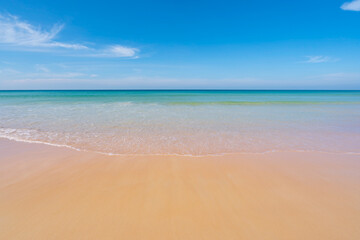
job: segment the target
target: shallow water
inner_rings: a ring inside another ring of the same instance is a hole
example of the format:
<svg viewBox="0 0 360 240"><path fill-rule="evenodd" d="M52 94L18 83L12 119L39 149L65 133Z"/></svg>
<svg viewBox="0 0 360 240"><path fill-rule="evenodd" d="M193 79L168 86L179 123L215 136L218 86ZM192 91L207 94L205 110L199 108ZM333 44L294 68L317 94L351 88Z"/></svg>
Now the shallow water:
<svg viewBox="0 0 360 240"><path fill-rule="evenodd" d="M360 91L162 91L0 91L0 137L25 141L36 141L73 147L78 149L116 154L179 154L200 155L242 152L291 151L310 151L360 153Z"/></svg>

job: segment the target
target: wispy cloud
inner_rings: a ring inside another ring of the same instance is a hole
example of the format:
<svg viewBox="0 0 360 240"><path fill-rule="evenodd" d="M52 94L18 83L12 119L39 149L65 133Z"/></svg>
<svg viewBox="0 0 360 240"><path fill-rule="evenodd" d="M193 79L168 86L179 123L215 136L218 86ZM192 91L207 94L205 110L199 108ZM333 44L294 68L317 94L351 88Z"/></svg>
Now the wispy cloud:
<svg viewBox="0 0 360 240"><path fill-rule="evenodd" d="M309 63L317 63L334 62L339 60L331 57L325 56L306 56L307 60L304 62Z"/></svg>
<svg viewBox="0 0 360 240"><path fill-rule="evenodd" d="M137 54L139 51L139 49L135 48L127 47L120 45L111 45L113 46L109 46L103 49L98 49L100 50L93 49L92 51L88 51L92 53L86 53L85 56L100 57L123 57L134 58L138 58Z"/></svg>
<svg viewBox="0 0 360 240"><path fill-rule="evenodd" d="M69 43L55 40L64 27L64 24L55 24L52 28L47 30L43 28L35 26L27 22L22 20L18 17L9 14L5 15L0 15L0 45L12 47L20 46L28 50L50 49L54 49L59 48L73 51L69 55L87 56L91 57L126 57L137 58L137 54L139 49L115 44L108 46L96 48L91 48L83 44L75 43Z"/></svg>
<svg viewBox="0 0 360 240"><path fill-rule="evenodd" d="M49 30L45 30L34 26L24 21L19 20L19 18L15 16L11 15L0 15L0 43L9 45L31 47L45 47L47 48L56 47L72 49L86 49L87 47L83 45L79 44L74 44L59 42L54 40L58 33L63 29L64 25L55 25Z"/></svg>
<svg viewBox="0 0 360 240"><path fill-rule="evenodd" d="M108 54L109 56L120 57L131 57L135 56L138 51L138 49L134 48L125 47L120 45L115 45L110 47L104 51L104 54Z"/></svg>
<svg viewBox="0 0 360 240"><path fill-rule="evenodd" d="M354 0L350 2L345 2L341 7L341 9L351 11L360 11L360 0Z"/></svg>

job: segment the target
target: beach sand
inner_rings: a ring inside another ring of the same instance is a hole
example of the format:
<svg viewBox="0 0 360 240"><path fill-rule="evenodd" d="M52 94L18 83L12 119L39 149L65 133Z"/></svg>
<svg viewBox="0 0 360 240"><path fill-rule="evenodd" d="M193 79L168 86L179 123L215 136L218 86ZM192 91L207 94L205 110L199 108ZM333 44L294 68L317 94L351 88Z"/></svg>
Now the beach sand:
<svg viewBox="0 0 360 240"><path fill-rule="evenodd" d="M316 153L287 153L241 154L201 157L171 156L112 156L83 152L40 144L15 142L3 139L0 142L0 239L144 239L197 239L222 239L302 239L360 239L360 155L355 155Z"/></svg>

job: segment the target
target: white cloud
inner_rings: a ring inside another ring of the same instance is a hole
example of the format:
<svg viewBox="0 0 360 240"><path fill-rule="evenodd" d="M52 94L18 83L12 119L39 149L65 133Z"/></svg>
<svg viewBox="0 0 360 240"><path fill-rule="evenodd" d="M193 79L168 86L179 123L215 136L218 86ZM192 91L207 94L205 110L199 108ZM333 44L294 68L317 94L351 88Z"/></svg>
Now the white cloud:
<svg viewBox="0 0 360 240"><path fill-rule="evenodd" d="M309 63L317 63L334 62L338 60L339 59L335 59L327 56L307 56L307 60L304 62Z"/></svg>
<svg viewBox="0 0 360 240"><path fill-rule="evenodd" d="M0 15L0 43L10 45L30 47L56 47L72 49L86 49L87 47L83 45L79 44L72 44L54 41L57 34L63 29L64 25L54 25L51 29L47 31L23 21L19 20L19 18L15 16L9 15L6 16Z"/></svg>
<svg viewBox="0 0 360 240"><path fill-rule="evenodd" d="M109 48L108 51L115 56L120 57L131 57L135 56L138 51L138 49L134 48L125 47L120 45L114 45Z"/></svg>
<svg viewBox="0 0 360 240"><path fill-rule="evenodd" d="M341 7L341 9L351 11L360 11L360 0L354 0L351 2L345 2Z"/></svg>
<svg viewBox="0 0 360 240"><path fill-rule="evenodd" d="M20 46L29 50L35 51L40 49L47 48L45 49L58 48L67 49L68 51L73 50L68 55L78 56L99 57L123 57L138 58L137 54L140 49L119 45L113 45L95 48L90 48L82 44L72 43L67 43L55 40L59 32L63 31L64 25L55 25L49 30L45 30L41 27L37 27L19 19L18 17L11 15L0 15L0 45L12 47L16 46Z"/></svg>
<svg viewBox="0 0 360 240"><path fill-rule="evenodd" d="M138 56L136 55L139 51L139 49L135 48L128 47L120 45L114 45L98 50L94 50L93 53L89 54L85 54L85 56L102 57L121 57L138 58Z"/></svg>

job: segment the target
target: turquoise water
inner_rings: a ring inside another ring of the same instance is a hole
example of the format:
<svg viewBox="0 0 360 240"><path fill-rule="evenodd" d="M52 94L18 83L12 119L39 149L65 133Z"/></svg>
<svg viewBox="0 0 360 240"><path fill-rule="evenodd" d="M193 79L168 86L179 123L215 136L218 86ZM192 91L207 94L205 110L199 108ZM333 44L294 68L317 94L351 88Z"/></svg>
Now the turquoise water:
<svg viewBox="0 0 360 240"><path fill-rule="evenodd" d="M200 155L242 152L293 151L312 151L360 153L360 91L194 91L142 91L0 91L0 137L22 141L34 141L67 146L78 149L115 154L181 154Z"/></svg>

